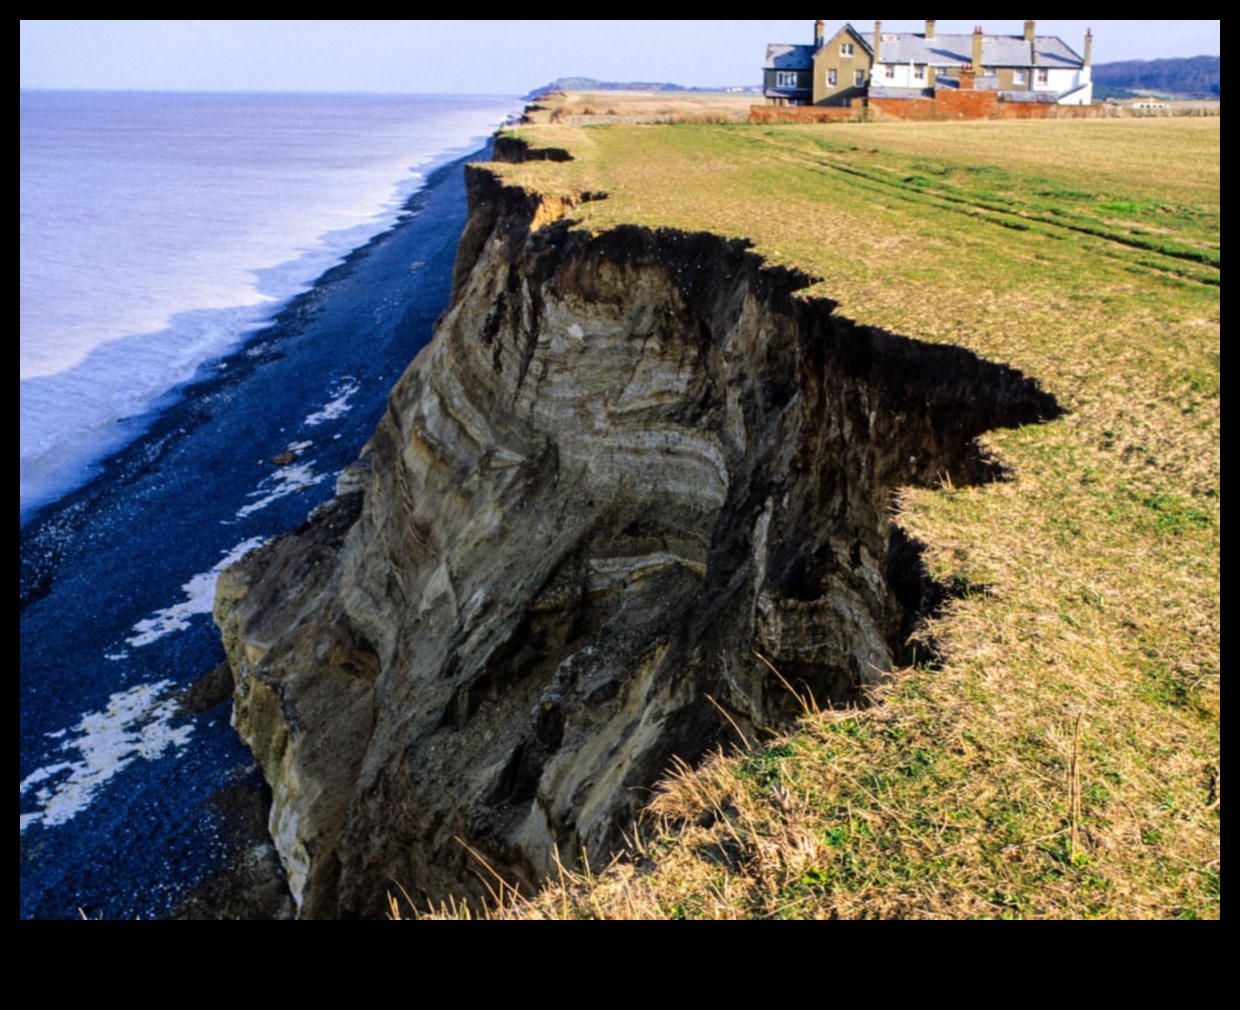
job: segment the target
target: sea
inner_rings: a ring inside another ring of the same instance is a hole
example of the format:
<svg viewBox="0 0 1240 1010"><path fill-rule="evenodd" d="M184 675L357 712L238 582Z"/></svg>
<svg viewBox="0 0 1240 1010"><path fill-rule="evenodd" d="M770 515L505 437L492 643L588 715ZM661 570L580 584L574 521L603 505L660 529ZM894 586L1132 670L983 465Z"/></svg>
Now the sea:
<svg viewBox="0 0 1240 1010"><path fill-rule="evenodd" d="M227 700L204 700L199 686L224 657L209 615L215 580L230 562L301 521L332 494L336 475L360 452L397 377L426 342L449 297L453 254L465 216L464 161L487 158L490 135L520 106L511 96L376 96L22 91L20 95L19 594L21 638L19 808L20 918L157 918L167 916L245 855L246 844L221 797L262 786L251 758L230 727Z"/></svg>

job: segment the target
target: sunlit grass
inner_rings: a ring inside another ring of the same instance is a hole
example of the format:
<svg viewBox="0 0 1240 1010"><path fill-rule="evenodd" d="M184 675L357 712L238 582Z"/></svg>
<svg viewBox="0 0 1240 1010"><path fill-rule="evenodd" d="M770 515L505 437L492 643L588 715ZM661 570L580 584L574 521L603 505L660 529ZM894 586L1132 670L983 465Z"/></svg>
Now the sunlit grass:
<svg viewBox="0 0 1240 1010"><path fill-rule="evenodd" d="M833 299L847 316L919 339L960 344L1039 377L1069 412L1055 424L993 434L990 447L1014 473L1010 481L981 487L906 490L891 504L900 524L925 544L929 573L957 592L924 633L944 659L940 665L893 672L880 705L864 711L808 714L797 732L671 775L635 835L632 856L602 873L565 874L540 896L501 896L499 915L562 918L1219 918L1221 914L1220 460L1221 292L1220 119L1025 122L1021 123L537 128L526 139L571 150L574 162L502 167L511 181L555 193L606 192L609 198L576 208L579 227L600 230L625 222L747 238L760 255L821 279L806 294Z"/></svg>

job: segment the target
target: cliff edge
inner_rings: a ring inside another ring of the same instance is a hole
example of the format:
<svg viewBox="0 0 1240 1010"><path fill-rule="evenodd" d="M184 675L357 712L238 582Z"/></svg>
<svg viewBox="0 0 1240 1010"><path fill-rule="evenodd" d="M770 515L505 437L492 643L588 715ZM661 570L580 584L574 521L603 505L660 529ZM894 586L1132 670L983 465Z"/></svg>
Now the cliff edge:
<svg viewBox="0 0 1240 1010"><path fill-rule="evenodd" d="M295 532L251 554L220 578L215 610L235 679L235 723L274 789L271 827L303 919L378 917L395 880L417 899L479 891L465 842L507 878L535 887L554 867L553 852L602 857L622 844L622 833L674 757L692 761L721 741L796 714L794 690L823 702L856 700L887 671L908 661L908 638L935 595L923 577L917 550L890 522L892 491L899 486L977 483L991 475L975 441L985 431L1055 416L1058 406L1032 379L959 348L921 343L843 319L831 302L797 295L812 278L767 266L742 243L717 236L624 226L593 234L572 226L574 203L506 184L486 165L469 168L470 216L460 244L452 302L428 346L394 387L387 412L360 459L342 478L339 497Z"/></svg>

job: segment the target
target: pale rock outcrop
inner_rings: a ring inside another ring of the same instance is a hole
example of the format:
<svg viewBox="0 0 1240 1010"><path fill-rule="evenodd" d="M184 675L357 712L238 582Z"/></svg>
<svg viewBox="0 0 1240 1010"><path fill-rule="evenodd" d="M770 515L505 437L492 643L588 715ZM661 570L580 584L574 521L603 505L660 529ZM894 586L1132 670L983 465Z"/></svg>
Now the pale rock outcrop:
<svg viewBox="0 0 1240 1010"><path fill-rule="evenodd" d="M394 881L419 898L478 891L465 841L501 873L530 887L552 870L552 853L607 855L674 756L692 760L732 733L721 709L744 730L794 714L796 701L754 654L759 652L820 701L848 699L904 659L906 639L929 600L915 549L889 523L893 489L905 484L974 481L984 476L974 439L985 430L1053 416L1056 403L1022 375L952 347L926 345L849 323L828 303L795 297L806 278L767 268L741 244L706 235L623 227L595 236L571 227L571 206L502 184L488 167L470 168L471 213L460 245L454 297L431 342L393 389L387 413L335 500L299 530L245 558L220 579L216 611L236 680L235 723L273 785L271 826L303 918L377 916Z"/></svg>

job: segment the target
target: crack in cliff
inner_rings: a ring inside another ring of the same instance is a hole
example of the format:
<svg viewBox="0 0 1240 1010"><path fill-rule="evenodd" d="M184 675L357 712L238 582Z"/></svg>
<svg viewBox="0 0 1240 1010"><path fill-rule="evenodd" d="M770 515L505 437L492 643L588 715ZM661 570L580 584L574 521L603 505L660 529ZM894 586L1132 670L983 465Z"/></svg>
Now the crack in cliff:
<svg viewBox="0 0 1240 1010"><path fill-rule="evenodd" d="M831 301L800 297L813 278L767 264L744 243L712 235L624 226L589 235L568 218L578 198L551 198L503 184L489 168L469 168L470 216L460 242L452 301L432 342L392 391L389 409L367 448L372 464L360 514L344 536L329 537L334 561L307 567L295 559L326 547L315 523L246 559L221 578L217 610L237 682L236 723L274 785L273 827L303 917L379 915L390 880L433 898L477 889L458 837L486 856L497 870L532 887L552 870L552 849L602 856L619 846L644 793L676 758L692 761L733 731L778 723L797 713L795 699L754 654L766 655L791 685L823 702L857 700L882 672L908 662L910 633L944 592L925 580L918 546L891 523L891 496L902 485L974 484L994 477L976 442L985 431L1053 418L1059 407L1032 379L954 346L924 344L842 318ZM284 719L261 697L277 687Z"/></svg>

